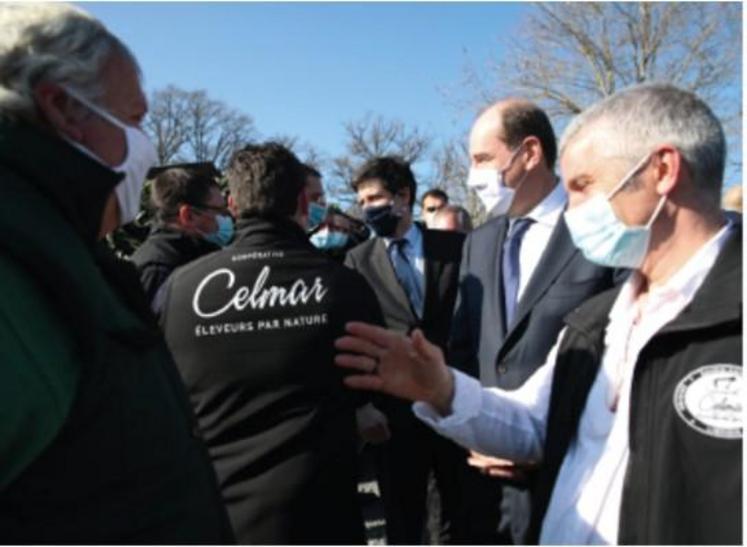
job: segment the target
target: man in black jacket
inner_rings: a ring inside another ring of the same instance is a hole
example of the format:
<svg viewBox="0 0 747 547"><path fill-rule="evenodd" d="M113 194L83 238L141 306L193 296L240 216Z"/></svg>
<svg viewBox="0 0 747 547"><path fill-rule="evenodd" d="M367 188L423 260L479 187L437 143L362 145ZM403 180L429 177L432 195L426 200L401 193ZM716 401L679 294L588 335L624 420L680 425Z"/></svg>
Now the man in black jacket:
<svg viewBox="0 0 747 547"><path fill-rule="evenodd" d="M352 387L375 389L416 400L415 413L441 433L482 452L518 460L543 460L533 493L533 511L529 542L557 544L742 544L742 447L743 425L742 326L742 227L724 218L719 205L725 160L725 138L719 122L707 105L691 93L666 85L649 83L624 90L587 109L570 124L561 143L561 166L571 203L565 218L574 242L590 260L611 267L631 268L634 272L622 286L594 297L566 318L566 326L546 362L519 390L484 389L477 381L446 366L441 352L418 332L408 339L375 327L349 326L357 337L338 340L340 349L367 353L369 357L340 355L337 363L370 373L346 380Z"/></svg>
<svg viewBox="0 0 747 547"><path fill-rule="evenodd" d="M163 171L154 179L151 192L151 202L155 211L155 223L149 236L131 257L137 269L148 300L155 309L160 304L154 300L161 286L176 268L227 245L233 237L233 221L227 209L225 200L216 181L203 169L175 167Z"/></svg>
<svg viewBox="0 0 747 547"><path fill-rule="evenodd" d="M340 371L333 366L333 340L350 320L382 321L374 294L361 276L325 257L310 244L299 220L307 214L304 167L291 152L276 143L246 147L234 154L227 174L230 187L229 204L238 220L235 241L226 248L176 270L170 281L163 316L165 335L187 387L212 459L238 541L253 544L355 544L364 542L362 521L357 499L355 408L357 402L343 386Z"/></svg>
<svg viewBox="0 0 747 547"><path fill-rule="evenodd" d="M99 239L136 214L146 172L156 159L155 149L139 127L147 109L136 61L125 45L89 14L65 4L0 4L0 218L0 416L0 542L14 544L220 544L234 541L212 469L181 381L131 265L115 258Z"/></svg>
<svg viewBox="0 0 747 547"><path fill-rule="evenodd" d="M361 167L354 179L353 186L367 221L378 236L352 249L347 255L346 264L363 275L375 292L388 327L406 334L414 328L422 328L435 343L444 348L447 342L456 292L463 234L425 229L412 221L412 211L415 200L416 182L409 165L399 157L373 158ZM392 439L380 447L373 448L379 458L379 474L386 515L387 540L392 544L413 544L422 542L428 474L433 469L441 495L442 509L442 528L450 525L454 511L453 502L458 487L454 470L461 452L459 448L435 435L415 419L409 404L399 399L385 397L375 402L387 417ZM448 539L448 529L443 529L443 540Z"/></svg>

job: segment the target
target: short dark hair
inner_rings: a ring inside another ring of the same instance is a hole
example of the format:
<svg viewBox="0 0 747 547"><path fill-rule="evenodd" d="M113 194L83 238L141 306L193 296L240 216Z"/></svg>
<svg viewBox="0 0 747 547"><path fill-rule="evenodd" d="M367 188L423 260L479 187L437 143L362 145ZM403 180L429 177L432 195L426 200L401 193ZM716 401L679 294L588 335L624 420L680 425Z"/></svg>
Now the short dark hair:
<svg viewBox="0 0 747 547"><path fill-rule="evenodd" d="M447 205L449 201L448 196L446 192L439 188L431 188L422 195L420 201L421 205L424 203L426 198L431 197L443 200Z"/></svg>
<svg viewBox="0 0 747 547"><path fill-rule="evenodd" d="M381 180L386 190L393 194L405 188L410 189L410 201L409 205L412 210L414 204L417 184L409 163L399 156L385 156L373 158L367 161L359 168L354 177L351 186L356 193L359 187L362 183L373 179L377 179Z"/></svg>
<svg viewBox="0 0 747 547"><path fill-rule="evenodd" d="M290 150L275 141L265 143L247 145L233 154L227 172L227 177L231 195L239 216L254 214L258 215L291 216L296 213L298 196L305 186L307 173L304 166Z"/></svg>
<svg viewBox="0 0 747 547"><path fill-rule="evenodd" d="M527 137L532 136L537 138L540 142L547 167L553 170L557 157L557 144L554 130L546 113L535 104L526 102L519 102L504 107L501 119L503 131L503 139L511 149L517 146Z"/></svg>
<svg viewBox="0 0 747 547"><path fill-rule="evenodd" d="M304 169L307 177L311 176L313 177L320 178L321 180L322 176L321 173L313 166L309 164L303 164Z"/></svg>
<svg viewBox="0 0 747 547"><path fill-rule="evenodd" d="M183 204L199 207L205 205L212 188L221 190L215 179L210 176L207 171L201 169L179 168L170 168L164 170L154 179L151 192L151 204L156 211L156 215L160 220L164 220L175 217L178 213L179 207Z"/></svg>

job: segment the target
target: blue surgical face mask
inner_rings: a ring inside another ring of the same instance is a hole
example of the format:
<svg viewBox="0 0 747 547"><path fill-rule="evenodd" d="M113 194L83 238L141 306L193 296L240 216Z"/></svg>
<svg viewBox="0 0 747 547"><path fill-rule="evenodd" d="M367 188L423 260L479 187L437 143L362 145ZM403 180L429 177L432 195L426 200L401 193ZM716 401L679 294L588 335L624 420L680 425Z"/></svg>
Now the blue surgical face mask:
<svg viewBox="0 0 747 547"><path fill-rule="evenodd" d="M310 202L308 208L308 218L307 229L311 230L315 228L321 224L326 216L327 212L327 208L315 202Z"/></svg>
<svg viewBox="0 0 747 547"><path fill-rule="evenodd" d="M319 249L324 250L337 249L345 247L349 241L349 237L347 233L339 231L331 231L325 228L313 234L310 238L312 244Z"/></svg>
<svg viewBox="0 0 747 547"><path fill-rule="evenodd" d="M214 217L217 224L217 230L212 233L206 234L202 237L207 241L213 243L221 247L224 247L230 243L233 238L234 232L234 225L231 216L218 214Z"/></svg>
<svg viewBox="0 0 747 547"><path fill-rule="evenodd" d="M658 216L666 200L666 196L662 196L648 222L642 226L627 226L617 218L609 200L636 176L640 169L650 160L650 153L640 161L607 195L599 194L593 196L583 203L565 212L564 217L574 244L578 247L589 261L608 267L638 269L642 264L648 250L652 225Z"/></svg>

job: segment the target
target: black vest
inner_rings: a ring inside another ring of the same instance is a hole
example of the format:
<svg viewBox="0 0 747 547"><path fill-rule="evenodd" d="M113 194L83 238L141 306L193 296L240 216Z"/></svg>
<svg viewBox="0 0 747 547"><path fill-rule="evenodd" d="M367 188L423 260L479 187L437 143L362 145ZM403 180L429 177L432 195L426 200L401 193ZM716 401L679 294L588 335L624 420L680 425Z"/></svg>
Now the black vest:
<svg viewBox="0 0 747 547"><path fill-rule="evenodd" d="M737 438L726 438L723 433L703 433L704 427L686 424L687 411L674 395L698 378L699 368L708 371L724 363L742 369L741 228L737 226L693 300L674 320L659 331L642 350L636 364L631 395L629 435L630 453L623 491L618 540L620 544L732 544L741 543L742 457L741 428ZM563 460L576 435L586 401L601 364L608 314L620 290L613 289L590 300L566 318L568 328L559 348L549 409L543 461L533 492L533 510L528 543L538 543L542 524Z"/></svg>

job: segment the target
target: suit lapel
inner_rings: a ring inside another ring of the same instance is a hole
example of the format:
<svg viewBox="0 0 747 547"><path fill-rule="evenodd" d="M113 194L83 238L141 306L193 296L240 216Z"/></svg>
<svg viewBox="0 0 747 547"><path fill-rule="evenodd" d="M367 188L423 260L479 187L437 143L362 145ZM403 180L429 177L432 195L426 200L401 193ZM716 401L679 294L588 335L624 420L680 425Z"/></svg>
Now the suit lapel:
<svg viewBox="0 0 747 547"><path fill-rule="evenodd" d="M439 281L443 268L443 264L440 260L435 260L431 251L433 243L430 230L421 230L423 246L425 287L424 285L424 304L423 317L430 316L431 309L436 304L439 297Z"/></svg>
<svg viewBox="0 0 747 547"><path fill-rule="evenodd" d="M497 311L497 317L500 319L499 330L502 340L505 336L506 332L506 321L505 314L501 260L501 250L503 247L508 230L508 217L504 216L496 224L495 238L493 244L488 246L489 250L488 262L490 270L487 279L494 279L496 283L486 283L486 289L485 302L493 302Z"/></svg>
<svg viewBox="0 0 747 547"><path fill-rule="evenodd" d="M573 244L564 219L561 215L545 250L526 287L518 304L514 326L518 325L525 316L545 293L575 254L577 250Z"/></svg>
<svg viewBox="0 0 747 547"><path fill-rule="evenodd" d="M377 238L373 247L371 257L371 266L376 274L376 278L381 279L382 283L381 289L388 291L398 303L412 315L414 320L415 315L406 293L396 276L383 239Z"/></svg>

